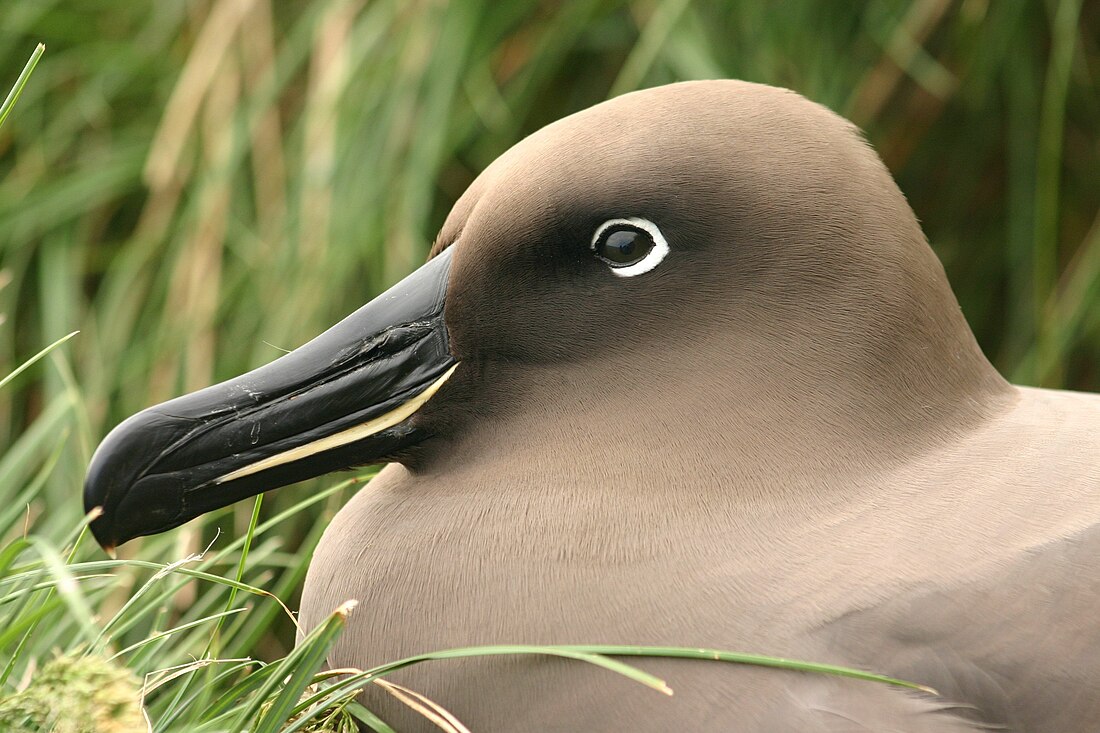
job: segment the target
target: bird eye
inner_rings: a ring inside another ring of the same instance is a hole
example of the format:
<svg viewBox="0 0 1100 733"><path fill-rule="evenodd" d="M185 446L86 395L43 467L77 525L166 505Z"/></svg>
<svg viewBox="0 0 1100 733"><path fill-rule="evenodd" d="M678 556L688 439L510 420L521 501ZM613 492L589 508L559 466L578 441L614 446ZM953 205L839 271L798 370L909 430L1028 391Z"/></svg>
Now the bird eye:
<svg viewBox="0 0 1100 733"><path fill-rule="evenodd" d="M656 225L645 219L633 217L606 221L596 230L591 247L596 256L608 264L615 275L623 277L630 277L647 272L657 266L670 250L667 242Z"/></svg>

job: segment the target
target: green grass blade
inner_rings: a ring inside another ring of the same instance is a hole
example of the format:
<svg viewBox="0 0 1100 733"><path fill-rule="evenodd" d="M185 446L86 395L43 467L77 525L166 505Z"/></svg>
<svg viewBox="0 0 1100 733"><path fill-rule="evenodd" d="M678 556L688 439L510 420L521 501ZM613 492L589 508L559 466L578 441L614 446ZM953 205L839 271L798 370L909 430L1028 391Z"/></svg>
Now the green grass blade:
<svg viewBox="0 0 1100 733"><path fill-rule="evenodd" d="M256 531L263 499L262 492L254 497L253 508L248 528L244 536L244 541L241 546L240 556L235 576L236 582L242 582L248 557ZM229 593L226 605L226 610L232 608L238 589L232 588ZM222 625L222 621L220 620L214 631L215 638Z"/></svg>
<svg viewBox="0 0 1100 733"><path fill-rule="evenodd" d="M43 560L47 569L56 582L55 587L59 595L71 612L71 616L77 624L87 642L94 642L100 633L93 621L95 615L70 571L70 567L50 543L41 537L31 536L27 540L31 548L35 550Z"/></svg>
<svg viewBox="0 0 1100 733"><path fill-rule="evenodd" d="M463 658L506 655L542 655L559 657L583 661L619 674L664 694L669 695L673 692L664 681L650 674L626 664L602 655L598 652L586 650L579 647L526 645L487 645L483 646L458 648L417 655L378 666L364 672L365 679L379 678L399 669L428 661Z"/></svg>
<svg viewBox="0 0 1100 733"><path fill-rule="evenodd" d="M37 66L38 62L45 50L44 44L39 43L34 50L12 88L3 102L0 106L0 126L2 126L22 92L31 74Z"/></svg>
<svg viewBox="0 0 1100 733"><path fill-rule="evenodd" d="M370 725L372 729L378 733L398 733L383 720L358 702L352 701L346 705L346 711L361 722Z"/></svg>
<svg viewBox="0 0 1100 733"><path fill-rule="evenodd" d="M74 331L58 339L21 364L9 374L0 380L0 388L2 388L22 373L31 366L47 355L52 351L69 340L79 333L79 331Z"/></svg>
<svg viewBox="0 0 1100 733"><path fill-rule="evenodd" d="M702 648L645 646L595 645L568 645L560 648L601 655L645 657L662 657L717 661L766 667L802 672L840 676L903 687L937 695L935 690L924 685L848 667L748 653L726 651Z"/></svg>
<svg viewBox="0 0 1100 733"><path fill-rule="evenodd" d="M212 616L206 617L162 631L157 632L114 653L109 659L113 660L138 650L150 644L162 641L172 636L197 627L212 621L220 621L228 616L237 614L247 610L242 608L226 610ZM102 577L100 576L83 576L87 577Z"/></svg>
<svg viewBox="0 0 1100 733"><path fill-rule="evenodd" d="M228 688L224 689L207 711L204 718L206 722L223 719L230 715L236 715L244 700L265 685L269 680L283 669L278 663L265 664ZM172 722L173 718L169 717L165 722Z"/></svg>
<svg viewBox="0 0 1100 733"><path fill-rule="evenodd" d="M302 694L324 662L329 652L346 625L346 619L354 604L349 602L340 607L306 637L298 647L285 660L284 666L292 670L289 678L280 690L253 730L257 733L277 733L287 720L291 711L296 707ZM251 720L255 714L259 713L261 704L281 681L276 677L263 688L252 703L244 720Z"/></svg>
<svg viewBox="0 0 1100 733"><path fill-rule="evenodd" d="M702 661L716 661L765 667L804 673L834 675L865 681L892 685L934 694L935 690L926 686L891 677L842 666L747 653L702 648L610 645L487 645L446 650L418 655L378 666L346 677L303 700L289 712L310 717L354 694L365 685L400 669L429 661L503 655L547 655L587 662L619 674L668 695L674 692L664 681L650 674L612 658L616 656L691 659Z"/></svg>

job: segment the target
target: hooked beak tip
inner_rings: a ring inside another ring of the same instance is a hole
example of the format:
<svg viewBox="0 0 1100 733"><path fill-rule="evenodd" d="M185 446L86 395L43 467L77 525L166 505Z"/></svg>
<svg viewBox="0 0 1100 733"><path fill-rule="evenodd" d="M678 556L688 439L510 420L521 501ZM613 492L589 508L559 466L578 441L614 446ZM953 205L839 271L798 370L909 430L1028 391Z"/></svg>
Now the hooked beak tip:
<svg viewBox="0 0 1100 733"><path fill-rule="evenodd" d="M96 505L86 512L86 520L92 531L92 533L103 550L111 559L117 559L116 542L110 540L102 541L96 527L92 526L106 513L102 506Z"/></svg>

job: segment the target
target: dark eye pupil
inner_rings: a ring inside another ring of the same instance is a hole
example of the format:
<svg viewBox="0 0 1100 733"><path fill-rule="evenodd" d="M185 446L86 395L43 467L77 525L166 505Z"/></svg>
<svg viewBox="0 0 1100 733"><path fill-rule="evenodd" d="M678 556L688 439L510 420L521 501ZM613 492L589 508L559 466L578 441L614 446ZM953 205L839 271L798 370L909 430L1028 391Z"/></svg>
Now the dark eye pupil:
<svg viewBox="0 0 1100 733"><path fill-rule="evenodd" d="M622 227L611 230L602 236L597 246L597 253L603 258L614 265L625 266L641 261L650 251L654 245L653 239L647 232L630 227Z"/></svg>

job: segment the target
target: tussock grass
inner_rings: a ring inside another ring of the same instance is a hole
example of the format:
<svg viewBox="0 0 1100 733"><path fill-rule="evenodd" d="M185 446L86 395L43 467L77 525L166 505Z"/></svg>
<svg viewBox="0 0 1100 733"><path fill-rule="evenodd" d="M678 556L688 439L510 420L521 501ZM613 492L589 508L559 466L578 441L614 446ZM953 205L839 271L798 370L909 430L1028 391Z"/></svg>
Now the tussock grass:
<svg viewBox="0 0 1100 733"><path fill-rule="evenodd" d="M1004 372L1026 383L1100 388L1100 154L1099 13L1081 0L978 2L971 0L875 0L865 3L601 0L495 3L488 0L276 3L270 0L161 3L139 0L103 8L76 3L9 3L1 7L0 69L16 74L39 39L50 47L25 87L29 63L0 115L0 268L0 698L0 716L23 715L23 725L51 726L51 682L76 674L128 691L137 679L144 709L156 730L280 729L343 730L371 714L348 700L356 684L377 684L370 670L316 676L317 662L343 623L342 609L295 651L293 609L311 551L329 517L371 473L287 490L126 547L122 560L106 560L83 536L79 487L92 449L107 428L141 407L249 369L308 339L419 263L450 204L480 170L518 138L549 121L615 93L682 78L736 77L790 86L854 119L878 148L921 217L984 347ZM628 675L634 669L591 648L569 651ZM450 726L445 712L392 684L389 690ZM640 684L662 685L636 670Z"/></svg>

